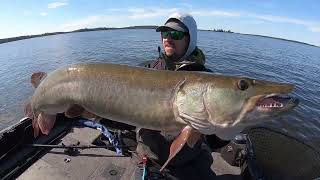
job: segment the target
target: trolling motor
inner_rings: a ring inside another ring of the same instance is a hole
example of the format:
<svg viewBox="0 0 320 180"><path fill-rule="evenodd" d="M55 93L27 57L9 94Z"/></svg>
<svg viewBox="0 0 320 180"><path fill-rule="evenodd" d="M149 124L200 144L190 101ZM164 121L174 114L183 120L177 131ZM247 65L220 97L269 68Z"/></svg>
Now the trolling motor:
<svg viewBox="0 0 320 180"><path fill-rule="evenodd" d="M221 154L222 158L232 166L234 166L241 167L244 163L246 159L247 152L246 145L247 141L246 136L245 134L238 134L234 139L230 141L230 143L225 146L221 149Z"/></svg>

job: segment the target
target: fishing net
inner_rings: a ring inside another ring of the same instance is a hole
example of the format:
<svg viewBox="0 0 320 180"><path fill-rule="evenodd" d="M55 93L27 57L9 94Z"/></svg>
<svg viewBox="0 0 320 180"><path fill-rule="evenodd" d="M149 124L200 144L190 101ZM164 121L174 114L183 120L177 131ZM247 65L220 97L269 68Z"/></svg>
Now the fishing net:
<svg viewBox="0 0 320 180"><path fill-rule="evenodd" d="M249 167L251 163L251 169L259 169L260 175L263 174L264 179L303 179L308 180L314 179L320 176L320 149L315 147L294 137L279 131L273 128L263 127L255 127L246 131L247 136L251 147L249 151Z"/></svg>

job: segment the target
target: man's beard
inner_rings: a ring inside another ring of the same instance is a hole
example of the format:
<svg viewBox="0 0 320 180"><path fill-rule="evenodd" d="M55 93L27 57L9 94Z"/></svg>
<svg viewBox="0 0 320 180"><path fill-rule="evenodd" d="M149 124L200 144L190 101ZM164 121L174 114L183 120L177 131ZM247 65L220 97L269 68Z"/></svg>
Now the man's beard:
<svg viewBox="0 0 320 180"><path fill-rule="evenodd" d="M182 56L178 56L176 53L172 53L174 54L168 55L167 54L165 55L169 58L168 59L174 62L177 62L181 60Z"/></svg>

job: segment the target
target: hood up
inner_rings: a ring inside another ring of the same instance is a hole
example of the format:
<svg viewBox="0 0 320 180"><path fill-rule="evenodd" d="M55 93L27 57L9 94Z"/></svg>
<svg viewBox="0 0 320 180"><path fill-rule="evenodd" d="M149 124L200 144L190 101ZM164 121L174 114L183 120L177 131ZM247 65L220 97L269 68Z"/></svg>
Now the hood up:
<svg viewBox="0 0 320 180"><path fill-rule="evenodd" d="M175 13L171 15L170 15L166 23L172 19L176 19L183 23L188 29L190 37L190 40L188 48L186 52L182 58L181 58L182 60L185 59L191 55L191 53L195 50L197 43L197 26L196 22L193 17L189 14L179 13Z"/></svg>

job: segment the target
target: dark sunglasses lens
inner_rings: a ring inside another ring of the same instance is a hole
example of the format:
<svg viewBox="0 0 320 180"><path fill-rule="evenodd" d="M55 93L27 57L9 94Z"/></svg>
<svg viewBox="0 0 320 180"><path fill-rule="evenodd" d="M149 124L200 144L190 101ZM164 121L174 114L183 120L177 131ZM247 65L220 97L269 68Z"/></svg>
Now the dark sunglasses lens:
<svg viewBox="0 0 320 180"><path fill-rule="evenodd" d="M168 37L170 33L169 31L165 31L167 32L162 32L162 37L164 38L168 38Z"/></svg>
<svg viewBox="0 0 320 180"><path fill-rule="evenodd" d="M180 40L184 37L184 33L179 31L164 31L166 32L162 32L162 37L164 38L168 38L169 34L171 38L175 40Z"/></svg>
<svg viewBox="0 0 320 180"><path fill-rule="evenodd" d="M180 40L184 37L184 33L179 31L172 31L171 33L171 37L175 40Z"/></svg>

